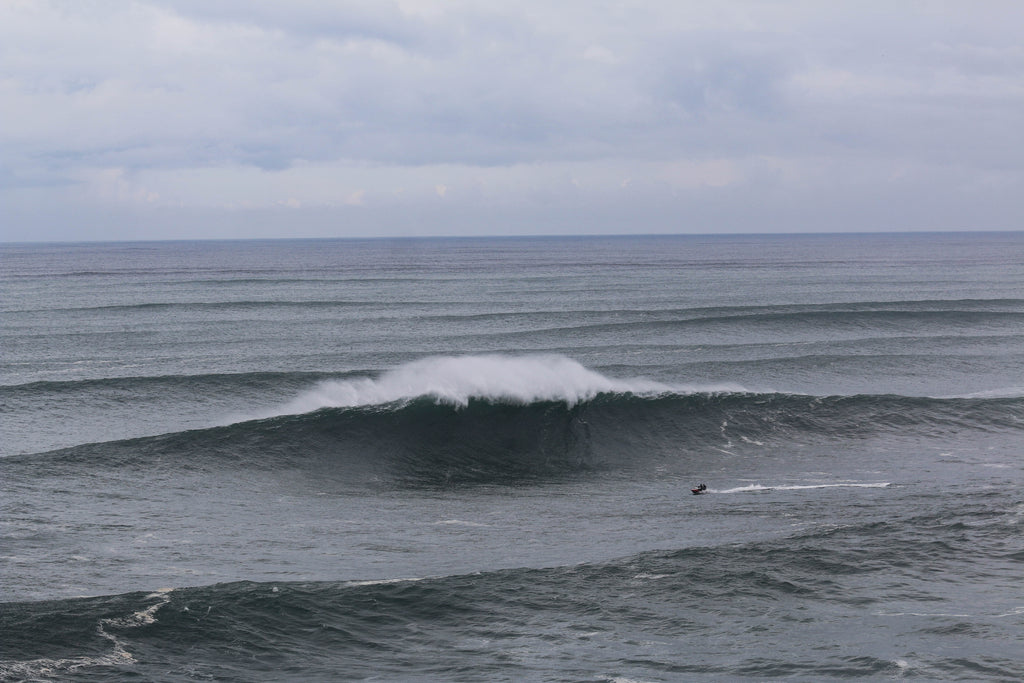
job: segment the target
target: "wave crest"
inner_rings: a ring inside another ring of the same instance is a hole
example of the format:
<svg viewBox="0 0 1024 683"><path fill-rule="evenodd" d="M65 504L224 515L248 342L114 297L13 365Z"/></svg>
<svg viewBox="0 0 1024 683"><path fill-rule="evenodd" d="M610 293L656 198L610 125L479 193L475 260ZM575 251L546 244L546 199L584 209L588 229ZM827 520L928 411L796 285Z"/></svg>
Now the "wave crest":
<svg viewBox="0 0 1024 683"><path fill-rule="evenodd" d="M503 355L431 356L411 362L384 373L380 377L322 381L272 413L263 416L309 413L322 408L348 408L408 402L425 396L443 404L465 407L474 399L523 405L540 402L563 402L570 407L589 401L601 394L630 394L647 397L673 393L680 394L708 391L745 392L738 384L712 387L679 387L641 378L613 379L586 368L576 361L560 355L507 356Z"/></svg>

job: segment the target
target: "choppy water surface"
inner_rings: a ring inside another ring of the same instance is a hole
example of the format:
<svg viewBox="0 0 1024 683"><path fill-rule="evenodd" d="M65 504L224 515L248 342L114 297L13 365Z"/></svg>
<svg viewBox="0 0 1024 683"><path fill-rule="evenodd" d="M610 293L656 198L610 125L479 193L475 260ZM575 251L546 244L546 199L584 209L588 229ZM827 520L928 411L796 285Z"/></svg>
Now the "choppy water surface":
<svg viewBox="0 0 1024 683"><path fill-rule="evenodd" d="M989 234L158 243L1 246L0 676L7 680L460 680L643 681L769 679L1018 680L1024 676L1024 494L1024 233Z"/></svg>

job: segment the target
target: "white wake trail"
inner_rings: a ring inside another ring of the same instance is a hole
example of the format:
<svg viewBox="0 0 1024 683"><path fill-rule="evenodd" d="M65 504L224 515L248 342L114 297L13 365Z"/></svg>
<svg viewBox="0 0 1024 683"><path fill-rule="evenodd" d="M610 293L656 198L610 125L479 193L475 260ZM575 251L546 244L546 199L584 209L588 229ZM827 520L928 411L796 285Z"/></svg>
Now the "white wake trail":
<svg viewBox="0 0 1024 683"><path fill-rule="evenodd" d="M875 482L871 483L845 483L823 484L789 485L768 485L756 484L726 489L708 489L708 493L735 493L782 490L798 490L832 488L884 488L890 486L891 482Z"/></svg>

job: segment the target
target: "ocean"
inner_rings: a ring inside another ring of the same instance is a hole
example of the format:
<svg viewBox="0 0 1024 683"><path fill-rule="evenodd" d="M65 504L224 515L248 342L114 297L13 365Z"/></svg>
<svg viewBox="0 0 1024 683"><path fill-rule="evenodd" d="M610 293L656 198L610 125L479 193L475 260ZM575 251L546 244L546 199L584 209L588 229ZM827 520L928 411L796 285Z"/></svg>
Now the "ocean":
<svg viewBox="0 0 1024 683"><path fill-rule="evenodd" d="M921 680L1020 681L1024 666L1024 233L982 233L219 241L0 245L0 679L14 681L440 681Z"/></svg>

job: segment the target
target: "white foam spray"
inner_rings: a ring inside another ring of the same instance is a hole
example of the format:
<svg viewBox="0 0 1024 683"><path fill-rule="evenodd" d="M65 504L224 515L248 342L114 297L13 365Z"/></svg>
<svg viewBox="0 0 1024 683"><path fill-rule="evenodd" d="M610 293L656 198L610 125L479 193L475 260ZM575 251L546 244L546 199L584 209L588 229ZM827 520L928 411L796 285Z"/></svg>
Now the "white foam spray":
<svg viewBox="0 0 1024 683"><path fill-rule="evenodd" d="M613 379L586 368L576 361L560 355L473 355L430 357L407 363L374 378L322 381L269 415L300 414L327 407L353 407L379 405L430 397L441 403L465 407L472 397L523 404L539 401L564 401L569 407L603 393L628 393L641 396L706 392L745 392L744 388L737 385L695 386L674 386L642 378Z"/></svg>

